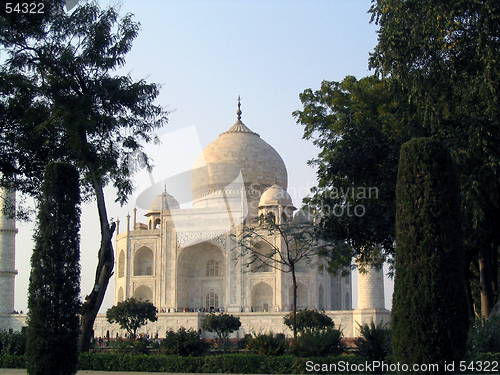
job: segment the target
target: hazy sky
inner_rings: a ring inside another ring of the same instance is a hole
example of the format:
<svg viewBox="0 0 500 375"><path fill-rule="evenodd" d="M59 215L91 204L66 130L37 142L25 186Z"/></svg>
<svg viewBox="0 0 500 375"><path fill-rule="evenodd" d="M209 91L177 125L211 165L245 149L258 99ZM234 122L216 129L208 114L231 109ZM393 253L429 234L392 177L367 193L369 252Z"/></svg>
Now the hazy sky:
<svg viewBox="0 0 500 375"><path fill-rule="evenodd" d="M307 161L317 155L317 149L308 141L302 140L303 128L295 122L291 112L302 108L298 95L307 88L318 89L323 80L339 81L349 74L359 78L372 74L368 69L368 58L377 41L376 26L370 23L370 0L306 0L302 1L252 0L200 1L178 0L167 1L123 0L120 14L133 13L142 26L128 59L120 74L129 74L136 80L145 78L150 82L160 83L162 88L158 103L167 107L171 112L168 125L158 132L162 140L162 145L148 148L154 159L155 168L151 176L143 172L136 178L138 189L128 205L122 207L114 203L115 194L111 187L105 190L110 218L121 219L120 232L125 229L127 212L131 214L135 204L135 197L155 182L189 169L200 151L236 122L237 96L241 95L242 121L278 151L287 166L289 178L288 186L296 207L316 181L314 169L307 165ZM82 296L86 295L92 289L100 237L95 203L83 207L81 245L82 263ZM32 249L32 225L19 223L16 260L17 275L15 309L26 311L26 296L29 277L29 266ZM113 305L114 280L113 276L101 313ZM143 220L144 210L138 209L138 221ZM391 294L386 292L386 306L390 306ZM166 190L176 189L170 186Z"/></svg>

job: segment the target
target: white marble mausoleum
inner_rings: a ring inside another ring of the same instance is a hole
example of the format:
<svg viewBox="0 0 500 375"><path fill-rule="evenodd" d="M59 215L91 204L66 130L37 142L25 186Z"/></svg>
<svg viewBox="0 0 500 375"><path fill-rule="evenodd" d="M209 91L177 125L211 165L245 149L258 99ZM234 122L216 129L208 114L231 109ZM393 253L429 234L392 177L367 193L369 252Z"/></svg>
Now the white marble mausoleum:
<svg viewBox="0 0 500 375"><path fill-rule="evenodd" d="M151 197L149 208L143 220L137 218L135 209L133 217L128 216L125 225L117 225L115 277L115 304L130 297L150 301L159 309L158 321L142 328L142 332L162 336L170 329L177 329L181 327L199 329L204 315L209 311L223 311L239 316L242 322L240 336L250 332L272 331L290 333L287 327L283 325L283 316L292 310L292 281L290 273L246 259L241 244L234 240L245 225L251 225L252 219L264 213L272 212L278 220L286 220L292 223L310 219L307 215L295 208L287 189L288 181L285 163L275 149L242 122L240 106L238 101L237 122L203 150L194 163L191 173L192 208L182 208L175 196L170 195L168 185L160 195ZM374 271L358 277L358 310L352 310L352 285L350 272L347 276L333 275L321 269L322 259L316 257L308 262L299 263L297 269L297 307L324 310L344 329L344 336L357 336L357 322L389 321L389 313L384 307L383 273ZM0 218L0 283L2 287L0 291L0 328L20 329L24 322L23 316L8 313L13 310L13 285L16 272L12 259L15 253L14 237L17 231L13 222ZM95 322L95 336L125 334L115 325L110 325L101 314ZM264 239L259 247L261 252L272 251L270 244L277 249L284 248L283 238L278 235Z"/></svg>

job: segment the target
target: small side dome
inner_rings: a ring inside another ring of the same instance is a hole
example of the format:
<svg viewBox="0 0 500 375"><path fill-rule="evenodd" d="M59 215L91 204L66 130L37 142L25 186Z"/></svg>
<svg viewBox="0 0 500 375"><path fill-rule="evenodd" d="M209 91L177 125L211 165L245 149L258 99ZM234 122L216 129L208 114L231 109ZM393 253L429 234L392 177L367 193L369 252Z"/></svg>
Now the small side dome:
<svg viewBox="0 0 500 375"><path fill-rule="evenodd" d="M165 210L179 209L181 207L180 206L177 200L171 195L166 192L163 192L163 193L159 195L151 202L148 213L164 211Z"/></svg>
<svg viewBox="0 0 500 375"><path fill-rule="evenodd" d="M313 216L307 207L303 207L295 213L293 220L296 223L312 223L314 222L314 218Z"/></svg>
<svg viewBox="0 0 500 375"><path fill-rule="evenodd" d="M263 207L276 206L293 206L291 198L287 191L275 183L264 191L264 192L260 198L259 203L259 208Z"/></svg>

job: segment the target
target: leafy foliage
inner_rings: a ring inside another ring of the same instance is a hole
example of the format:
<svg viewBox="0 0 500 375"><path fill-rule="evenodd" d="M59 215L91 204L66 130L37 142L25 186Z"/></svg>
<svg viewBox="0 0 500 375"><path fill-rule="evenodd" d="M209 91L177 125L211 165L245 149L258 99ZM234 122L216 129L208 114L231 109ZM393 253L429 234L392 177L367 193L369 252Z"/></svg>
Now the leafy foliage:
<svg viewBox="0 0 500 375"><path fill-rule="evenodd" d="M414 138L402 146L398 176L396 225L397 235L396 262L396 276L392 315L392 344L395 361L403 363L440 363L461 360L465 354L468 328L468 316L465 303L466 298L465 289L464 256L462 241L456 228L460 228L460 203L458 183L452 159L440 142L424 138Z"/></svg>
<svg viewBox="0 0 500 375"><path fill-rule="evenodd" d="M380 27L378 43L370 59L370 64L382 76L391 77L392 91L399 101L408 103L420 120L418 128L421 135L440 139L451 152L459 171L463 221L462 228L467 259L470 264L469 279L479 281L472 283L468 301L478 292L481 301L473 306L470 301L470 312L479 311L486 319L498 300L499 283L500 207L500 153L500 61L497 57L500 53L500 2L493 0L436 1L412 0L403 2L396 0L376 0L370 9L373 19Z"/></svg>
<svg viewBox="0 0 500 375"><path fill-rule="evenodd" d="M305 332L312 332L322 330L334 326L333 320L323 312L318 311L313 309L305 309L297 312L296 317L296 323L297 331L302 334ZM293 312L286 314L283 319L285 325L291 329L293 328Z"/></svg>
<svg viewBox="0 0 500 375"><path fill-rule="evenodd" d="M469 357L481 353L500 353L500 316L493 316L488 320L476 319L469 333L469 339L468 343L469 349Z"/></svg>
<svg viewBox="0 0 500 375"><path fill-rule="evenodd" d="M159 93L159 86L142 80L135 81L130 75L120 76L114 72L125 65L125 58L138 34L139 26L130 13L120 18L116 8L101 9L96 1L83 2L70 14L53 8L62 6L61 2L45 1L46 11L43 16L22 15L6 16L4 12L0 15L0 44L5 61L0 67L0 185L8 186L34 197L39 196L44 167L49 161L66 161L78 168L83 198L96 198L100 224L101 239L95 280L82 308L80 347L82 351L88 350L94 321L103 300L114 266L114 255L111 243L114 227L108 221L103 188L111 182L117 191L117 201L124 204L133 188L132 174L140 167L151 167L140 143L157 140L153 131L167 123L167 111L154 103Z"/></svg>
<svg viewBox="0 0 500 375"><path fill-rule="evenodd" d="M239 317L235 317L232 315L224 313L214 314L216 313L211 313L206 315L202 322L201 328L209 332L214 332L217 334L219 342L223 344L224 350L227 350L227 346L229 335L233 332L239 330L241 323Z"/></svg>
<svg viewBox="0 0 500 375"><path fill-rule="evenodd" d="M318 186L312 188L312 196L306 200L311 209L321 213L320 229L323 237L345 243L343 247L337 246L333 252L322 252L329 259L330 271L336 271L339 266L351 265L352 256L367 262L378 262L381 254L391 259L394 254L395 232L395 189L400 146L410 137L410 130L403 125L416 120L400 110L405 106L392 94L390 81L372 76L359 79L349 76L341 82L323 81L319 90L315 91L308 89L299 95L304 109L293 112L297 122L304 126L304 139L310 139L320 150L319 156L308 163L317 167Z"/></svg>
<svg viewBox="0 0 500 375"><path fill-rule="evenodd" d="M34 236L35 244L31 260L31 271L28 296L28 338L26 350L28 374L32 375L53 374L69 375L75 374L78 359L77 342L79 331L79 315L81 303L79 299L80 287L79 245L80 213L80 198L78 172L73 166L65 163L51 163L46 166L38 215L38 225Z"/></svg>
<svg viewBox="0 0 500 375"><path fill-rule="evenodd" d="M271 332L268 334L261 334L247 337L247 349L257 354L264 355L280 355L284 354L288 347L283 333L275 334Z"/></svg>
<svg viewBox="0 0 500 375"><path fill-rule="evenodd" d="M336 329L332 326L330 326L325 329L313 331L309 330L302 333L292 341L291 352L295 355L302 357L321 356L341 354L344 350L344 346L341 340L343 335L341 330Z"/></svg>
<svg viewBox="0 0 500 375"><path fill-rule="evenodd" d="M103 185L112 180L118 192L118 200L123 203L132 190L130 160L141 148L139 141L151 141L154 137L152 131L166 123L166 111L153 103L159 93L158 84L148 84L143 80L135 82L131 77L110 74L125 64L125 56L131 49L133 40L137 37L139 26L129 14L120 19L115 8L101 10L95 1L78 6L70 15L64 12L46 12L46 16L36 28L17 27L17 18L1 24L0 40L6 59L0 70L2 99L1 106L4 116L1 123L2 160L6 169L10 162L12 181L17 189L37 196L44 166L47 161L64 159L75 164L80 169L82 186L85 192L93 191L91 172Z"/></svg>
<svg viewBox="0 0 500 375"><path fill-rule="evenodd" d="M245 336L237 341L237 348L240 349L246 349L248 341L252 336L251 334L245 334Z"/></svg>
<svg viewBox="0 0 500 375"><path fill-rule="evenodd" d="M366 323L359 326L361 335L362 336L354 340L357 347L356 353L373 361L382 361L386 359L386 357L392 353L391 340L391 329L386 325L388 324L383 325L383 322L379 322L376 326L373 320L370 324Z"/></svg>
<svg viewBox="0 0 500 375"><path fill-rule="evenodd" d="M166 337L161 341L160 350L164 353L169 355L192 356L200 356L204 354L210 346L208 342L200 338L199 334L192 329L186 330L183 326L176 332L171 330L167 332Z"/></svg>
<svg viewBox="0 0 500 375"><path fill-rule="evenodd" d="M301 374L308 373L306 365L307 360L315 363L336 364L342 361L345 363L346 359L352 364L365 364L367 359L355 356L335 356L302 358L290 355L276 356L269 356L253 354L235 354L213 355L201 357L186 357L170 355L148 355L124 355L120 353L101 353L93 354L85 353L80 355L80 370L101 371L131 371L181 373L205 373L254 374ZM316 373L326 373L324 372L312 372Z"/></svg>
<svg viewBox="0 0 500 375"><path fill-rule="evenodd" d="M151 302L147 301L137 300L133 297L121 302L114 306L108 309L106 313L106 317L109 323L115 323L119 324L121 328L126 330L130 334L132 338L135 338L137 330L149 321L154 322L157 320L157 309Z"/></svg>
<svg viewBox="0 0 500 375"><path fill-rule="evenodd" d="M17 332L18 331L10 332L4 331L0 331L0 356L9 355L24 355L26 346L27 338L25 331Z"/></svg>

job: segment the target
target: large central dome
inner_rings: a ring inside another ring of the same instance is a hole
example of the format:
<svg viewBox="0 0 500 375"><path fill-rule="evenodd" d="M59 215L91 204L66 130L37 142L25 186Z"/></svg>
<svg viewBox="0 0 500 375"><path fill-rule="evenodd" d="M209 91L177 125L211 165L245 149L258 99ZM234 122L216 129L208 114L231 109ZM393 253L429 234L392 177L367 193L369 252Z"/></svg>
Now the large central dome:
<svg viewBox="0 0 500 375"><path fill-rule="evenodd" d="M255 201L258 203L261 193L268 187L274 184L276 178L277 184L286 189L287 185L287 172L284 162L276 150L263 140L254 132L241 122L241 116L240 103L238 103L237 121L229 130L223 133L213 142L205 148L195 161L191 177L191 184L194 201L194 207L202 207L209 205L208 201L213 199L218 192L226 188L230 185L231 189L240 189L244 186L249 204Z"/></svg>

